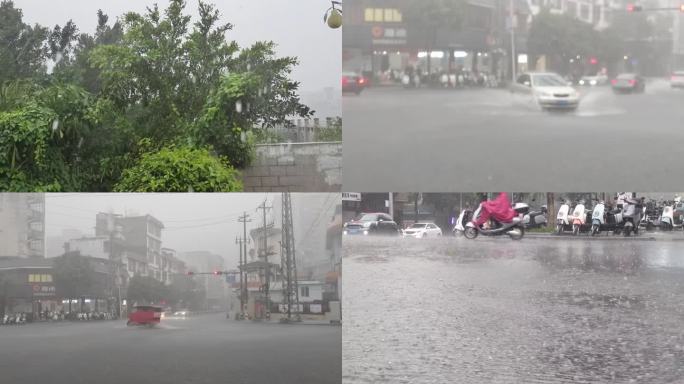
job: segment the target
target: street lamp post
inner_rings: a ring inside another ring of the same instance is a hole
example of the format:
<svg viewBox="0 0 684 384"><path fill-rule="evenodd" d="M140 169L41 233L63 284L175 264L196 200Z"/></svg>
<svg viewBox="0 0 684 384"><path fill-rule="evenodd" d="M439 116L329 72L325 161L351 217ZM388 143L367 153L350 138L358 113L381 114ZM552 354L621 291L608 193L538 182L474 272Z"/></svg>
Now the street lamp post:
<svg viewBox="0 0 684 384"><path fill-rule="evenodd" d="M514 14L515 16L514 7L514 0L509 0L509 17L510 21L511 51L511 81L514 82L516 78L516 53L515 32L515 24Z"/></svg>

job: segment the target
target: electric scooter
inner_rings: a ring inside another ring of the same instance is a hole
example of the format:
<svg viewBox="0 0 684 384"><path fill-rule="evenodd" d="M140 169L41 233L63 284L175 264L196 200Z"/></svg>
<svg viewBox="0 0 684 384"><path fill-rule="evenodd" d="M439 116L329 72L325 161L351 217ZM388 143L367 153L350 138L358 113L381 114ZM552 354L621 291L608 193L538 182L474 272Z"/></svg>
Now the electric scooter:
<svg viewBox="0 0 684 384"><path fill-rule="evenodd" d="M467 239L475 239L478 235L489 236L494 236L507 235L514 240L519 240L523 238L525 230L522 220L519 216L515 216L509 223L502 223L492 219L490 220L491 226L487 229L477 227L472 221L471 221L466 224L464 234ZM481 204L473 214L473 219L477 219L479 216L483 205Z"/></svg>
<svg viewBox="0 0 684 384"><path fill-rule="evenodd" d="M599 235L601 231L601 227L605 226L605 204L603 201L599 201L597 205L593 208L592 217L591 236Z"/></svg>
<svg viewBox="0 0 684 384"><path fill-rule="evenodd" d="M584 205L584 201L580 201L575 207L571 216L572 220L572 227L573 235L577 236L580 232L581 228L586 222L586 210Z"/></svg>
<svg viewBox="0 0 684 384"><path fill-rule="evenodd" d="M556 223L556 233L561 234L570 226L569 211L570 207L567 201L561 205L557 214Z"/></svg>

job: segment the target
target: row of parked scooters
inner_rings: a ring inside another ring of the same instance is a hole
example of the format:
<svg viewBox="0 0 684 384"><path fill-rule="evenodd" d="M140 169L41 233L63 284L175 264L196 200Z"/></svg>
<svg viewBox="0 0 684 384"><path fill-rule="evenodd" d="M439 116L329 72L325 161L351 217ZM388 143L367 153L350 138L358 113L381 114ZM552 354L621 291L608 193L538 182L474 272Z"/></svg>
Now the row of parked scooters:
<svg viewBox="0 0 684 384"><path fill-rule="evenodd" d="M593 236L603 233L610 233L627 236L638 235L641 229L651 230L658 228L665 230L684 229L684 204L678 200L659 203L653 202L645 203L643 199L631 198L625 198L613 206L608 205L603 201L599 201L590 209L585 205L585 201L581 200L573 206L568 200L561 205L556 216L555 229L556 234L570 233L577 235L584 233ZM495 232L507 232L509 225L524 229L548 227L549 223L547 206L542 206L540 210L530 210L529 205L525 203L514 203L513 208L519 215L516 221L507 225L497 226ZM478 213L470 210L464 210L458 218L454 230L454 234L465 233L466 225ZM523 237L521 235L516 234L515 238Z"/></svg>
<svg viewBox="0 0 684 384"><path fill-rule="evenodd" d="M116 318L116 315L108 312L73 312L69 313L57 312L49 312L36 315L36 321L61 321L65 320L76 321L107 320L111 320ZM5 314L0 320L0 325L18 325L32 322L34 315L31 313L20 312L22 313Z"/></svg>
<svg viewBox="0 0 684 384"><path fill-rule="evenodd" d="M635 198L627 198L623 200L622 204L618 204L614 207L607 207L604 201L600 201L591 209L587 209L583 200L578 203L570 213L569 201L562 204L558 212L556 219L556 233L572 232L573 236L582 233L587 233L593 236L597 235L603 232L611 232L616 235L622 234L627 237L633 234L638 235L644 209L643 201Z"/></svg>

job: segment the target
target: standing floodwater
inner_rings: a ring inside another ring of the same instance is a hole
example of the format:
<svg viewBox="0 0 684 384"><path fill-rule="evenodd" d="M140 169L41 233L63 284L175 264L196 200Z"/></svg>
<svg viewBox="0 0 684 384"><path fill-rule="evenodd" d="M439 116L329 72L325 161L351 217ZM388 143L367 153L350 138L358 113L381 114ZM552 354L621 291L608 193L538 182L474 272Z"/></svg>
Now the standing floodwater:
<svg viewBox="0 0 684 384"><path fill-rule="evenodd" d="M605 382L666 383L684 381L684 242L661 240L656 241L532 239L515 242L505 239L479 239L449 238L429 240L370 238L347 238L344 243L345 255L343 350L343 380L344 384L365 383L459 383L492 382L510 383Z"/></svg>

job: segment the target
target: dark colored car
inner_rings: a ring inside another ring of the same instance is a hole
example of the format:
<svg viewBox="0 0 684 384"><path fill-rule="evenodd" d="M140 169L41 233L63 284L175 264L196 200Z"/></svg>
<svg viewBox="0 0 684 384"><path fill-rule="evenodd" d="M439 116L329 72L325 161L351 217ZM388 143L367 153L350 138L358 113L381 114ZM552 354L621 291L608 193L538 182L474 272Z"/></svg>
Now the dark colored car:
<svg viewBox="0 0 684 384"><path fill-rule="evenodd" d="M399 235L399 227L390 215L383 213L364 213L358 218L344 224L344 235L372 235L376 234L393 235Z"/></svg>
<svg viewBox="0 0 684 384"><path fill-rule="evenodd" d="M352 72L342 72L342 91L346 93L354 93L358 95L364 90L368 82L366 78L362 76Z"/></svg>
<svg viewBox="0 0 684 384"><path fill-rule="evenodd" d="M633 93L638 92L640 93L645 91L645 82L643 78L636 74L626 73L619 75L611 81L613 91L616 93Z"/></svg>

